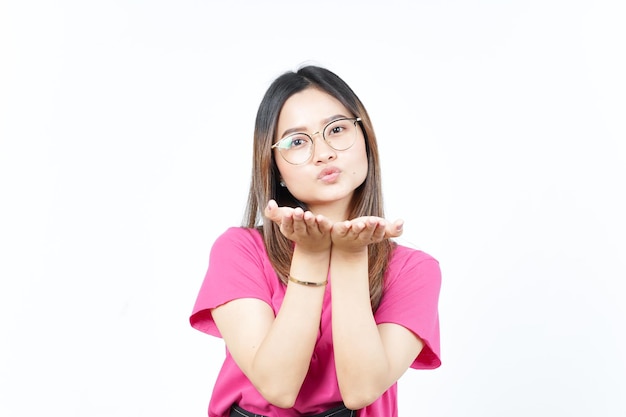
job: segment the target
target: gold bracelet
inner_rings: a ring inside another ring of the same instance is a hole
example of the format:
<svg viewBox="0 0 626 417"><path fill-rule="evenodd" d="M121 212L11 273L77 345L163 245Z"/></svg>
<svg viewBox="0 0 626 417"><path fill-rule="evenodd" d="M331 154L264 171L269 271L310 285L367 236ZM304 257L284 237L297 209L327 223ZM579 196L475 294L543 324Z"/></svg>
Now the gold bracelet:
<svg viewBox="0 0 626 417"><path fill-rule="evenodd" d="M326 285L328 281L326 279L322 282L318 282L302 281L297 279L290 275L289 275L288 279L290 281L300 285L314 287L318 287Z"/></svg>

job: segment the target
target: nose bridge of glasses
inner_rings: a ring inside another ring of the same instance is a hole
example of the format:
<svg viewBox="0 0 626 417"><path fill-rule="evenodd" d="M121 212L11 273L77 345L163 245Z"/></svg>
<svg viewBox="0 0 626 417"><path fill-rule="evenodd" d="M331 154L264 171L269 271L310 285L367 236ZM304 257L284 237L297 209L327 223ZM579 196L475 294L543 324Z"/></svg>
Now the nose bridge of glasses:
<svg viewBox="0 0 626 417"><path fill-rule="evenodd" d="M319 131L311 135L312 138L316 135L320 134L317 143L312 139L312 144L311 154L317 157L323 158L327 155L331 155L336 153L336 151L330 144L324 134L320 131Z"/></svg>
<svg viewBox="0 0 626 417"><path fill-rule="evenodd" d="M322 141L327 145L326 139L324 134L321 130L311 134L305 134L307 137L308 135L311 140L311 146L314 147L316 146L315 143L314 137L317 135L321 135L322 139L323 139Z"/></svg>

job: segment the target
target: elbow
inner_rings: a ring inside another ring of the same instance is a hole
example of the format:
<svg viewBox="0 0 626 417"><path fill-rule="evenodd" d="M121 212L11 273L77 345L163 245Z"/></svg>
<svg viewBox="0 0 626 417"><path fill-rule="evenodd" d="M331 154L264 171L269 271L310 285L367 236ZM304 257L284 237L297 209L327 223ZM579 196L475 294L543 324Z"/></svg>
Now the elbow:
<svg viewBox="0 0 626 417"><path fill-rule="evenodd" d="M282 397L267 398L265 399L273 405L280 408L287 409L292 408L295 404L295 397L294 397L280 396Z"/></svg>
<svg viewBox="0 0 626 417"><path fill-rule="evenodd" d="M263 372L257 371L253 378L248 377L258 392L266 401L274 406L285 409L292 408L295 404L299 394L304 378L297 375L294 376L284 372L277 372L274 370L269 370L269 372Z"/></svg>
<svg viewBox="0 0 626 417"><path fill-rule="evenodd" d="M290 392L280 388L276 390L268 389L263 389L257 388L262 397L271 404L277 407L286 409L291 408L294 406L298 393Z"/></svg>
<svg viewBox="0 0 626 417"><path fill-rule="evenodd" d="M374 392L368 393L363 391L355 392L349 393L342 393L342 399L344 404L348 409L353 410L358 410L363 408L371 404L375 401L380 397L380 393L376 392L375 394Z"/></svg>

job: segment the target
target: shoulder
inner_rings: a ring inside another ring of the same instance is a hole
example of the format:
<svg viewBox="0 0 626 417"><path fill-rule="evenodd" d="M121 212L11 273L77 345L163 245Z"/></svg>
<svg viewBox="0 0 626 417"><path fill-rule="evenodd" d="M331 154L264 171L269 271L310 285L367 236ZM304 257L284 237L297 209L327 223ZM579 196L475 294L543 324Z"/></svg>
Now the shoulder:
<svg viewBox="0 0 626 417"><path fill-rule="evenodd" d="M212 248L212 252L228 250L226 251L238 250L258 252L260 250L264 251L264 243L260 232L256 229L240 227L230 227L217 237Z"/></svg>
<svg viewBox="0 0 626 417"><path fill-rule="evenodd" d="M399 268L407 268L414 267L420 264L434 264L438 266L439 264L438 260L431 255L421 250L406 246L396 243L390 259L390 267Z"/></svg>
<svg viewBox="0 0 626 417"><path fill-rule="evenodd" d="M222 242L224 241L229 242L244 241L242 242L257 243L263 241L261 234L257 229L242 227L228 227L222 234L218 236L216 242Z"/></svg>
<svg viewBox="0 0 626 417"><path fill-rule="evenodd" d="M251 228L237 227L230 227L223 232L214 242L210 251L210 266L216 266L232 268L236 268L249 267L253 265L259 268L264 268L268 257L263 238L260 231Z"/></svg>
<svg viewBox="0 0 626 417"><path fill-rule="evenodd" d="M439 261L430 254L418 249L398 244L396 244L393 250L388 266L385 279L387 289L394 286L406 287L407 286L415 287L428 286L439 287L441 282L441 273Z"/></svg>

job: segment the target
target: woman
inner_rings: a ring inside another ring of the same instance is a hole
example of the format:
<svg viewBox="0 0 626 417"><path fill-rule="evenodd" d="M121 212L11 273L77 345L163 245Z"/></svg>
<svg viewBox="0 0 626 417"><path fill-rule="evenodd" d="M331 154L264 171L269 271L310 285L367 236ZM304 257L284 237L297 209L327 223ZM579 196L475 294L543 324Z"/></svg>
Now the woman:
<svg viewBox="0 0 626 417"><path fill-rule="evenodd" d="M281 75L272 83L259 106L254 135L253 169L245 226L228 228L213 244L208 269L190 319L192 327L225 340L226 359L215 383L209 406L209 417L246 416L324 416L397 417L397 381L408 368L431 369L440 366L439 349L438 300L441 278L438 262L428 254L396 244L392 239L402 234L402 222L384 220L377 142L370 120L360 100L343 80L324 68L309 66Z"/></svg>

